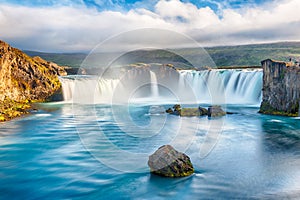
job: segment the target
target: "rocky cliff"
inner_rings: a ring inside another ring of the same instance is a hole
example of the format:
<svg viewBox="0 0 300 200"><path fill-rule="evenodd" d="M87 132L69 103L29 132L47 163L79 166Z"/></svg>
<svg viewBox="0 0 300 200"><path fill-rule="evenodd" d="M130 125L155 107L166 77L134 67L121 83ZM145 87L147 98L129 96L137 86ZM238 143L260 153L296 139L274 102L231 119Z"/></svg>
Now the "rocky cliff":
<svg viewBox="0 0 300 200"><path fill-rule="evenodd" d="M53 94L57 90L60 88L60 83L57 75L66 75L64 68L50 62L48 62L39 57L32 58L25 54L21 51L17 49L12 47L6 43L0 40L0 101L3 101L5 99L10 99L15 101L32 100L44 100Z"/></svg>
<svg viewBox="0 0 300 200"><path fill-rule="evenodd" d="M64 68L55 64L55 63L48 62L39 57L32 58L19 50L0 40L0 112L0 122L20 115L24 107L26 108L29 106L18 103L32 101L30 100L44 101L62 87L58 79L58 75L66 75ZM14 114L18 109L21 112L18 114ZM18 106L15 109L14 106Z"/></svg>
<svg viewBox="0 0 300 200"><path fill-rule="evenodd" d="M270 114L283 115L294 116L298 116L299 109L300 95L300 67L290 62L285 62L275 61L268 59L261 62L263 69L263 98L260 109L260 113Z"/></svg>

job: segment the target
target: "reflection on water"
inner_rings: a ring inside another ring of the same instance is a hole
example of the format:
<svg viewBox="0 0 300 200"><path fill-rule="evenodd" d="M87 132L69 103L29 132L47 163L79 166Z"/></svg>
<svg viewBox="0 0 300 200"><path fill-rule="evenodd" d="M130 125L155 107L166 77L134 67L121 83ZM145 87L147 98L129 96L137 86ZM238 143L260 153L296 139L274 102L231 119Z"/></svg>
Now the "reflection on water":
<svg viewBox="0 0 300 200"><path fill-rule="evenodd" d="M299 119L293 118L269 116L257 114L257 108L234 106L227 108L229 112L237 113L222 118L210 119L206 117L194 118L183 118L162 114L149 114L151 106L136 105L129 108L120 106L115 111L110 106L98 105L80 105L48 104L45 107L52 107L51 111L47 110L41 110L27 117L0 124L0 185L1 199L10 199L14 198L23 199L117 199L219 199L242 198L258 199L265 198L275 199L292 198L299 198L300 192L299 182L300 178L300 131ZM147 162L148 156L160 146L170 143L189 155L195 167L195 174L189 177L176 179L163 178L152 175L148 172ZM203 150L208 147L214 147L205 157L200 156ZM209 130L221 130L221 134L210 135ZM171 106L164 104L164 109Z"/></svg>

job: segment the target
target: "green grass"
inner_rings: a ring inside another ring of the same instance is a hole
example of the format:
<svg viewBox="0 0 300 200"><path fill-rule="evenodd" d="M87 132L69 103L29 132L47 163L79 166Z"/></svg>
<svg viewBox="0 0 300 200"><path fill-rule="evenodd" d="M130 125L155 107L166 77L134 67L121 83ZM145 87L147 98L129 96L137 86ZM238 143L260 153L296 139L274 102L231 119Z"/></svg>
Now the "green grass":
<svg viewBox="0 0 300 200"><path fill-rule="evenodd" d="M210 47L205 49L215 63L217 67L228 68L246 66L261 66L261 61L270 58L276 60L288 61L289 58L298 59L300 58L300 42L280 42L282 43L260 44L232 46ZM203 67L200 59L196 66L192 66L185 58L190 57L199 58L199 49L189 48L176 50L180 55L176 55L164 50L140 51L129 52L117 59L115 63L124 65L134 63L171 63L177 68L181 68L183 69L195 67ZM81 65L87 54L83 53L44 53L29 51L24 51L31 56L39 56L46 60L54 62L60 65L64 65L77 68ZM104 57L115 59L117 54L110 53L106 53Z"/></svg>

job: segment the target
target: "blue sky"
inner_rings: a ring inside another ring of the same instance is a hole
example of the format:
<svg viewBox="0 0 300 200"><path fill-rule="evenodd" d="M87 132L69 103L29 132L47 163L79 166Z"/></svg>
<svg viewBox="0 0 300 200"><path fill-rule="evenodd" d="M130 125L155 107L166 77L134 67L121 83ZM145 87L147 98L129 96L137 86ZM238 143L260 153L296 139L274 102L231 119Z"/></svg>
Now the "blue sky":
<svg viewBox="0 0 300 200"><path fill-rule="evenodd" d="M99 11L106 10L120 10L127 11L134 8L146 8L152 11L154 6L159 0L101 0L2 0L0 2L5 3L30 6L36 7L47 6L69 5L73 6L78 5L83 5L89 7L96 7ZM195 5L199 8L208 6L214 10L225 8L240 8L246 5L255 6L266 3L268 0L181 0L182 2L187 3L191 3Z"/></svg>
<svg viewBox="0 0 300 200"><path fill-rule="evenodd" d="M6 41L19 48L42 51L60 52L77 51L88 51L98 44L110 37L128 31L144 28L156 28L176 31L194 39L201 45L206 46L228 45L284 41L300 41L300 33L300 0L294 0L197 0L110 0L106 1L100 0L0 0L0 39Z"/></svg>

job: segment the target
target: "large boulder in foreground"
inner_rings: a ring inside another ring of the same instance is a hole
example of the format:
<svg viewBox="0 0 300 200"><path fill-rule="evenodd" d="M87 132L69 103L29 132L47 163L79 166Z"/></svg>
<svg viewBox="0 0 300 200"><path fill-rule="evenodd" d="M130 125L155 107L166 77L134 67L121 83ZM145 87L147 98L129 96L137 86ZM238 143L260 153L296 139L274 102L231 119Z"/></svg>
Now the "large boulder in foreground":
<svg viewBox="0 0 300 200"><path fill-rule="evenodd" d="M150 168L150 171L155 174L166 177L181 177L188 176L194 173L194 169L189 157L185 154L177 151L170 145L163 145L153 154L149 156L148 164Z"/></svg>

